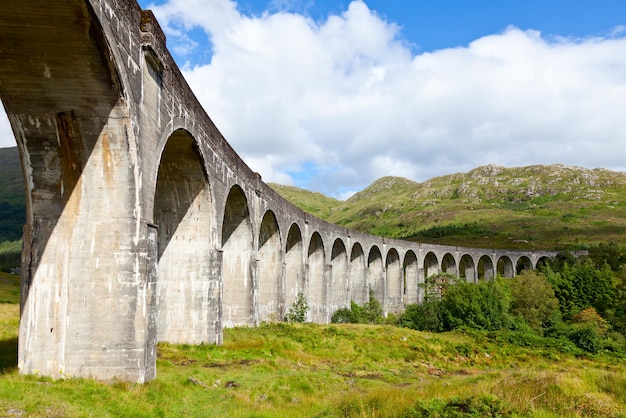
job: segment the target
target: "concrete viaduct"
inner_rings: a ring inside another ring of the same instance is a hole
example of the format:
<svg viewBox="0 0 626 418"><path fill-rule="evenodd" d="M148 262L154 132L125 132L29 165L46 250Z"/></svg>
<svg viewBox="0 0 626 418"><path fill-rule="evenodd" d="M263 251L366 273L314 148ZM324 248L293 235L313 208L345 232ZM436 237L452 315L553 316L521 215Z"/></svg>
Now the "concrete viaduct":
<svg viewBox="0 0 626 418"><path fill-rule="evenodd" d="M367 301L371 287L387 313L401 311L406 304L421 301L419 282L439 271L454 273L470 281L502 275L512 277L521 269L534 269L540 260L554 253L516 252L428 245L382 238L334 226L307 214L282 199L250 170L224 139L189 88L165 46L165 37L151 12L140 8L135 0L3 0L0 16L0 94L19 148L27 195L27 220L24 230L18 365L21 373L61 377L115 378L143 382L156 377L156 342L189 343L221 343L223 327L250 326L282 318L301 292L309 303L309 321L327 323L335 309Z"/></svg>

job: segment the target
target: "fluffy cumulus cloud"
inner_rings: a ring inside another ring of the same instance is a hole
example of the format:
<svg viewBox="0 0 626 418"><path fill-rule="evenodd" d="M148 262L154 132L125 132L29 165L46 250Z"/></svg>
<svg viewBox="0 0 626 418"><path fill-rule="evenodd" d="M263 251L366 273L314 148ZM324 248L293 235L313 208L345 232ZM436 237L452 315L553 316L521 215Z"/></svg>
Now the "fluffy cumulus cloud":
<svg viewBox="0 0 626 418"><path fill-rule="evenodd" d="M493 163L508 166L557 163L626 170L626 125L619 114L626 99L626 40L618 29L608 38L576 39L542 37L539 32L511 27L503 32L479 38L466 47L417 54L403 41L398 27L377 15L362 1L353 1L343 13L317 22L299 14L280 12L251 16L239 14L235 3L224 0L222 9L229 24L216 25L190 2L169 3L154 10L178 43L177 33L195 25L205 30L214 52L209 63L186 68L184 74L221 131L245 160L267 180L296 184L343 197L383 175L400 175L420 181L432 176L468 170L479 165Z"/></svg>
<svg viewBox="0 0 626 418"><path fill-rule="evenodd" d="M626 40L623 29L616 28L608 37L579 39L547 37L538 32L511 27L500 33L484 36L466 46L418 54L402 37L398 26L382 18L362 1L352 1L344 12L317 22L303 14L275 10L254 16L240 12L237 3L229 0L171 0L152 8L168 35L169 47L189 59L181 64L185 77L222 133L245 161L267 181L296 184L339 197L347 196L383 175L399 175L422 181L434 176L468 170L480 165L493 163L508 166L559 163L626 171L626 125L622 116L626 95ZM203 32L205 43L189 36L194 30ZM192 58L203 54L209 57L203 65Z"/></svg>

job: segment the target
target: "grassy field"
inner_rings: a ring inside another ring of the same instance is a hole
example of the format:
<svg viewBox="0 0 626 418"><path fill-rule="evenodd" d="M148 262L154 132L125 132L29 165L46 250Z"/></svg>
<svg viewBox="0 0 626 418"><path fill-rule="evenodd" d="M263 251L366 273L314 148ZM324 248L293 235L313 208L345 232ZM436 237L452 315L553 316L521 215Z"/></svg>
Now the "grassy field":
<svg viewBox="0 0 626 418"><path fill-rule="evenodd" d="M392 326L291 324L275 323L255 328L226 329L223 346L205 345L194 346L158 344L157 379L143 385L115 381L97 382L87 379L50 380L42 377L19 375L16 368L18 314L17 280L15 276L0 274L0 389L0 416L64 417L113 416L317 417L532 416L544 417L591 416L626 417L626 359L607 353L591 357L575 350L554 346L544 339L520 340L511 333L422 333Z"/></svg>

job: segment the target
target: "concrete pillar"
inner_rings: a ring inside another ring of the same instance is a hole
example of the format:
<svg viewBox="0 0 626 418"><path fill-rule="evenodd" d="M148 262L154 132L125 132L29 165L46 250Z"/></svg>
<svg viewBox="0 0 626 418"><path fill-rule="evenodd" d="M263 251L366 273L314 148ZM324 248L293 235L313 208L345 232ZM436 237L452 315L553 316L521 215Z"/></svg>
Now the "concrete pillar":
<svg viewBox="0 0 626 418"><path fill-rule="evenodd" d="M129 143L136 141L127 129L130 124L123 105L112 107L107 120L81 115L73 111L63 112L37 123L32 117L22 118L12 114L12 122L20 148L27 184L28 213L24 236L18 366L21 373L46 375L55 378L69 376L105 379L115 378L140 382L152 379L155 374L155 249L155 229L139 218L143 204L138 198L141 185L136 176L136 156L131 154Z"/></svg>

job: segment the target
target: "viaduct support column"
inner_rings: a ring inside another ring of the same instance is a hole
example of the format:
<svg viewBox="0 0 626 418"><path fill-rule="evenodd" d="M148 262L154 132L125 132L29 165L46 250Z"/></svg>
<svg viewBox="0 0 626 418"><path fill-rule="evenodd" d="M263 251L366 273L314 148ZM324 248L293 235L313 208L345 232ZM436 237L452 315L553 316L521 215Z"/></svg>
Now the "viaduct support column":
<svg viewBox="0 0 626 418"><path fill-rule="evenodd" d="M155 305L156 267L156 229L143 220L135 155L130 155L136 146L125 107L119 104L112 108L107 120L72 110L56 114L26 115L9 114L19 147L27 185L27 223L24 229L18 366L21 373L46 375L53 378L72 377L118 378L138 382L150 381L155 375L156 314Z"/></svg>

